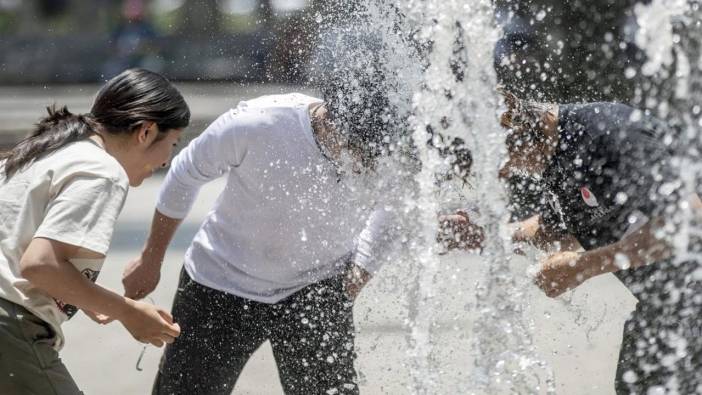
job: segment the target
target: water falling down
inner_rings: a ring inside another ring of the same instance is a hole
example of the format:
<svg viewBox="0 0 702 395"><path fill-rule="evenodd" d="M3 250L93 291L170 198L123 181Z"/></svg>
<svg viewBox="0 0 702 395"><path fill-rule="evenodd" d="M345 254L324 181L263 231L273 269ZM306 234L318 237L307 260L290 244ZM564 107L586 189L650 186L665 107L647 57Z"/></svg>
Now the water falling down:
<svg viewBox="0 0 702 395"><path fill-rule="evenodd" d="M413 163L392 164L380 183L400 197L394 211L400 218L404 251L399 255L401 277L394 277L394 288L410 288L407 303L407 366L410 378L403 388L413 393L435 393L437 389L458 393L556 393L556 377L544 354L536 328L541 320L571 319L588 342L599 342L595 337L616 313L622 321L627 314L584 307L590 301L600 300L585 291L561 298L540 316L533 315L534 296L533 273L545 255L526 250L527 260L514 256L510 232L510 208L503 184L497 180L497 172L505 158L505 132L497 121L504 106L497 91L495 49L504 33L496 26L495 5L493 1L376 1L357 7L332 37L338 43L344 35L371 37L373 57L384 77L376 82L388 89L390 111L403 121L394 123L393 150L397 158L410 151ZM679 179L670 181L671 192L681 183L692 194L700 173L699 158L700 96L699 3L678 1L672 4L658 1L632 6L631 13L639 24L632 40L643 53L621 68L621 80L637 81L630 103L640 110L631 117L654 114L665 120L677 118L690 149L678 156ZM480 258L459 251L442 256L442 246L436 243L437 213L449 213L459 208L471 210L485 230L486 241ZM700 235L689 204L681 204L674 242L678 261L700 258L691 248L692 240ZM449 370L442 342L451 323L461 335L460 348L451 351L472 361L459 372ZM536 72L539 82L568 81L572 77L546 60L533 69L516 65L513 73L522 79ZM471 177L456 176L455 155L441 150L459 138L472 155ZM447 290L464 305L463 317L445 320ZM532 9L531 23L545 23L560 16L551 6ZM594 101L603 96L584 90L563 98L561 102ZM549 48L558 56L577 45L549 36ZM344 56L359 64L368 60L368 53L346 45ZM611 263L622 271L633 266L627 255L615 255ZM613 47L631 48L609 31L601 39ZM638 198L620 190L611 199L621 206ZM533 83L526 95L541 98L554 97ZM598 207L604 197L584 197L588 207ZM641 377L632 371L622 375L624 382L635 382ZM573 347L569 342L552 349L554 356ZM451 282L453 278L469 278L469 283ZM597 70L584 70L588 79L597 74ZM679 342L672 345L675 353L682 353ZM658 191L665 196L667 186Z"/></svg>

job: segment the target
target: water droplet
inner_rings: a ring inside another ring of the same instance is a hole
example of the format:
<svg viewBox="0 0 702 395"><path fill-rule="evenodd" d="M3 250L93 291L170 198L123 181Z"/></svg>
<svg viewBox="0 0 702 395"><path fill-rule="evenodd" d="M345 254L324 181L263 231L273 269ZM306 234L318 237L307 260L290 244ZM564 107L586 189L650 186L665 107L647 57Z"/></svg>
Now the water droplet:
<svg viewBox="0 0 702 395"><path fill-rule="evenodd" d="M625 270L630 268L630 262L629 258L625 255L621 253L616 253L614 257L614 262L615 266L622 270Z"/></svg>
<svg viewBox="0 0 702 395"><path fill-rule="evenodd" d="M627 67L625 70L625 76L627 79L631 79L635 77L637 73L637 71L632 67Z"/></svg>

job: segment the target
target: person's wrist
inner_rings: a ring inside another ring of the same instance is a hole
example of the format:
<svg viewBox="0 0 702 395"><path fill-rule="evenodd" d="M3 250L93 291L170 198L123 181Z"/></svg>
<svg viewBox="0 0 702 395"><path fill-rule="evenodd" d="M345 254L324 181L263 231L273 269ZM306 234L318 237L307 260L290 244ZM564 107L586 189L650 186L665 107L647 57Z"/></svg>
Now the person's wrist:
<svg viewBox="0 0 702 395"><path fill-rule="evenodd" d="M115 304L111 311L106 314L123 323L131 314L136 308L137 301L126 297L122 297L119 303Z"/></svg>
<svg viewBox="0 0 702 395"><path fill-rule="evenodd" d="M165 257L165 252L158 249L152 248L147 246L142 252L141 256L142 264L158 269L161 267Z"/></svg>
<svg viewBox="0 0 702 395"><path fill-rule="evenodd" d="M610 264L609 254L605 251L600 249L582 252L577 252L579 255L576 265L581 268L580 273L584 276L583 281L604 273L608 273L610 270L608 269Z"/></svg>

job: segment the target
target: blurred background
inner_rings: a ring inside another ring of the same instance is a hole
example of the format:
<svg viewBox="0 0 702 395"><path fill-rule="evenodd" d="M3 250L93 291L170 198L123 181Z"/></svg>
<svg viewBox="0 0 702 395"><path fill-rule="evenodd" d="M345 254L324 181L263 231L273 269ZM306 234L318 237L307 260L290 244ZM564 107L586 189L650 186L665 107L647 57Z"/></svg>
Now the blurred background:
<svg viewBox="0 0 702 395"><path fill-rule="evenodd" d="M303 82L311 46L319 24L332 8L338 12L358 0L333 1L301 0L0 0L0 84L86 83L105 80L127 67L141 66L164 73L174 80L189 81L235 81ZM536 82L547 88L541 90L544 97L571 98L626 98L632 96L632 76L624 73L627 67L634 68L643 59L634 42L637 29L634 6L649 1L625 0L557 1L552 0L495 0L497 23L505 33L496 50L496 65L502 80L527 87Z"/></svg>
<svg viewBox="0 0 702 395"><path fill-rule="evenodd" d="M344 8L351 9L358 0L43 0L0 0L0 100L15 98L15 102L22 99L21 88L42 88L82 84L98 85L128 67L141 67L160 72L177 82L206 84L216 82L286 84L303 84L307 79L316 43L334 23L343 23ZM503 33L495 49L495 70L502 85L525 96L562 102L602 100L617 100L645 108L651 87L643 88L638 73L645 57L634 43L638 28L633 7L650 1L624 0L494 0L496 23ZM2 125L6 132L0 142L5 145L17 138L19 125ZM14 113L13 108L0 107L0 111ZM79 94L89 96L93 93L87 88ZM653 92L659 100L662 92Z"/></svg>
<svg viewBox="0 0 702 395"><path fill-rule="evenodd" d="M202 130L204 126L239 100L237 86L247 85L247 96L276 92L281 84L298 84L304 80L310 52L309 39L314 36L315 24L311 22L319 1L303 0L0 0L0 146L7 147L22 137L42 114L44 107L54 102L76 112L87 112L93 96L101 83L129 67L141 67L163 73L170 79L177 82L194 110L191 130Z"/></svg>
<svg viewBox="0 0 702 395"><path fill-rule="evenodd" d="M164 73L174 80L191 81L210 80L299 81L303 75L300 65L305 65L309 47L303 21L315 10L315 1L301 0L103 0L87 1L65 0L1 0L0 5L0 84L77 83L103 81L129 67L139 66Z"/></svg>

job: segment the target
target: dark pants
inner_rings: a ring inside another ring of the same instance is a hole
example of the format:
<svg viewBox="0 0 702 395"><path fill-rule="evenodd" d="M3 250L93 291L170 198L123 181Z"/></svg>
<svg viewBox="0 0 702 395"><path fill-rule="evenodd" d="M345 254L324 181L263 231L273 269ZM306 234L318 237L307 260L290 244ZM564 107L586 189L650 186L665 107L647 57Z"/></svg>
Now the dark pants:
<svg viewBox="0 0 702 395"><path fill-rule="evenodd" d="M359 394L356 382L352 302L346 297L341 276L316 283L275 304L260 303L209 288L194 282L183 269L171 312L181 328L181 336L172 344L166 347L153 388L153 394L230 394L246 362L258 347L268 339L271 344L285 394Z"/></svg>
<svg viewBox="0 0 702 395"><path fill-rule="evenodd" d="M624 280L639 300L637 307L625 324L616 377L615 387L617 394L647 394L651 389L659 388L661 393L693 394L702 392L702 284L696 278L695 272L700 266L695 262L687 262L677 266L670 262L650 266L629 275Z"/></svg>
<svg viewBox="0 0 702 395"><path fill-rule="evenodd" d="M652 389L658 387L665 390L657 393L668 393L691 394L702 393L702 349L701 344L702 320L696 319L696 325L692 327L686 322L676 323L671 320L664 320L669 322L661 322L663 317L654 317L637 310L625 324L616 377L615 386L616 394L647 394Z"/></svg>
<svg viewBox="0 0 702 395"><path fill-rule="evenodd" d="M57 335L50 325L23 307L7 300L0 298L0 395L40 395L44 394L61 395L73 395L82 394L68 371L62 362L57 351L53 347Z"/></svg>

